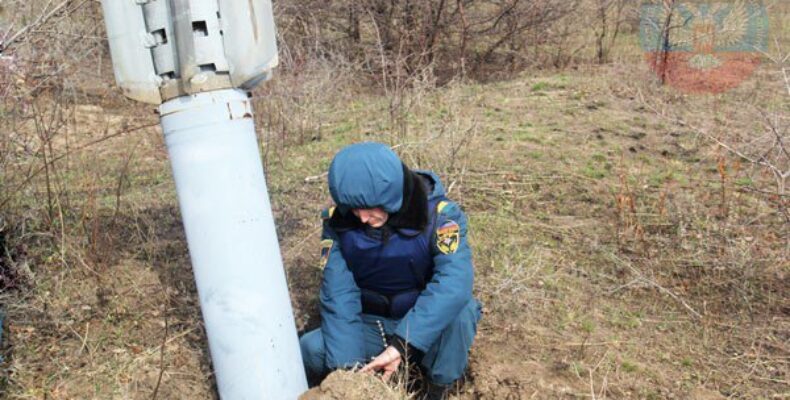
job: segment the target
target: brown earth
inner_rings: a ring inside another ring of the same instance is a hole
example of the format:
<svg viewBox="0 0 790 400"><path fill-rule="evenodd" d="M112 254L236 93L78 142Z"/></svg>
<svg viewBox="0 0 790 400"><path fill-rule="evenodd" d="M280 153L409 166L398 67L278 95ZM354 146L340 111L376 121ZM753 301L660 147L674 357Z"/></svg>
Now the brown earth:
<svg viewBox="0 0 790 400"><path fill-rule="evenodd" d="M325 378L321 384L300 396L298 400L336 400L359 399L382 400L403 400L405 397L404 393L399 393L393 388L374 376L350 371L335 371Z"/></svg>
<svg viewBox="0 0 790 400"><path fill-rule="evenodd" d="M472 383L472 391L475 399L486 400L533 398L546 399L558 399L577 398L576 393L583 393L585 389L567 374L566 368L561 368L529 359L529 350L522 345L517 343L508 344L483 338L476 343L474 353L470 361L470 376Z"/></svg>

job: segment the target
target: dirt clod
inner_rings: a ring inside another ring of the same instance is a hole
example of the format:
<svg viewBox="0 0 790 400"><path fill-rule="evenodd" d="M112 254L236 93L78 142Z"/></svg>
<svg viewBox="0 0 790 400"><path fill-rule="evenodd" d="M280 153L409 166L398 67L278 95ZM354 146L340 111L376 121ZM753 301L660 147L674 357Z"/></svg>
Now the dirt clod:
<svg viewBox="0 0 790 400"><path fill-rule="evenodd" d="M393 388L374 376L347 371L335 371L328 376L319 386L312 389L300 396L299 400L335 400L358 399L383 400L397 400L405 398Z"/></svg>

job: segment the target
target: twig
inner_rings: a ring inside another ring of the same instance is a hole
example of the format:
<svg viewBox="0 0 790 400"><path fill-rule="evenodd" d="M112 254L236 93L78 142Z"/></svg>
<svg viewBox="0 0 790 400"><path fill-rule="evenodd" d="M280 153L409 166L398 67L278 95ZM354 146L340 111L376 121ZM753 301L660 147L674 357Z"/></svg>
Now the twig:
<svg viewBox="0 0 790 400"><path fill-rule="evenodd" d="M79 338L81 342L81 346L77 354L82 354L83 350L87 348L89 355L93 356L91 349L87 344L88 337L89 333L90 322L86 323L85 335L81 335L74 329L70 326L67 327Z"/></svg>
<svg viewBox="0 0 790 400"><path fill-rule="evenodd" d="M23 39L26 34L33 28L41 25L48 21L52 17L71 2L71 0L65 0L47 13L41 15L33 22L23 27L7 40L8 41L0 44L0 54L16 42ZM48 8L51 3L51 0L50 1L44 9Z"/></svg>
<svg viewBox="0 0 790 400"><path fill-rule="evenodd" d="M283 259L288 260L296 252L302 250L302 245L315 235L321 232L324 226L320 226L309 233L301 240L292 247L292 249L283 255Z"/></svg>
<svg viewBox="0 0 790 400"><path fill-rule="evenodd" d="M306 183L310 183L322 180L322 179L328 175L328 171L320 174L312 176L308 176L304 178L304 182Z"/></svg>
<svg viewBox="0 0 790 400"><path fill-rule="evenodd" d="M168 299L166 301L166 306L164 314L164 320L165 324L164 331L160 352L160 369L156 384L151 398L153 400L157 398L158 391L162 380L165 369L165 350L169 333L169 323L168 314L169 296L165 295Z"/></svg>
<svg viewBox="0 0 790 400"><path fill-rule="evenodd" d="M169 331L169 319L170 303L171 303L166 281L167 281L167 277L163 280L160 280L161 289L164 296L164 308L163 317L165 325L164 328L164 332L160 349L160 369L156 384L152 394L151 400L156 400L158 392L165 370L165 352L168 341Z"/></svg>
<svg viewBox="0 0 790 400"><path fill-rule="evenodd" d="M627 285L629 286L635 282L640 281L647 285L651 286L668 295L677 301L695 317L700 320L703 316L672 291L645 277L641 272L628 263L613 254L609 255L623 265L627 266L638 278ZM616 290L619 290L621 287Z"/></svg>
<svg viewBox="0 0 790 400"><path fill-rule="evenodd" d="M671 291L656 283L647 279L645 283L649 283L658 289L671 297L682 304L686 309L699 319L703 318L699 313L686 303L686 302Z"/></svg>
<svg viewBox="0 0 790 400"><path fill-rule="evenodd" d="M198 328L191 328L180 332L171 337L168 338L166 344L168 345L179 339L192 333ZM157 345L146 349L141 352L141 356L138 356L134 361L143 360L152 355L156 352L156 349L160 349L161 345Z"/></svg>
<svg viewBox="0 0 790 400"><path fill-rule="evenodd" d="M632 341L627 341L613 340L615 341L597 342L572 342L564 343L565 346L573 347L584 346L608 346L613 345L632 344L636 343Z"/></svg>
<svg viewBox="0 0 790 400"><path fill-rule="evenodd" d="M157 122L131 128L107 135L95 140L90 141L67 152L51 158L47 160L47 163L36 170L29 173L27 177L14 188L5 192L8 196L0 202L0 209L6 206L9 201L13 198L11 194L16 193L23 188L42 172L51 165L76 152L84 150L89 147L113 138L118 137L124 134L143 129L159 125L158 120Z"/></svg>
<svg viewBox="0 0 790 400"><path fill-rule="evenodd" d="M118 176L118 182L116 188L115 196L116 196L115 208L111 222L111 225L115 225L115 223L120 211L123 183L127 176L130 163L134 156L136 150L141 142L143 138L141 137L132 147L132 148L129 152Z"/></svg>

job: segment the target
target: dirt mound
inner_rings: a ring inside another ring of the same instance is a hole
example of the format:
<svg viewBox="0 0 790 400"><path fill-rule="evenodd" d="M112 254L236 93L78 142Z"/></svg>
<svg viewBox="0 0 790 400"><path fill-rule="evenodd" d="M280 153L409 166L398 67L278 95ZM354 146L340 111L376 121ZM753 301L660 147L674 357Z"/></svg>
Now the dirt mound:
<svg viewBox="0 0 790 400"><path fill-rule="evenodd" d="M408 398L404 394L395 389L374 376L346 371L335 371L328 376L319 386L312 389L300 396L300 400L336 400L359 399L382 400L402 400Z"/></svg>

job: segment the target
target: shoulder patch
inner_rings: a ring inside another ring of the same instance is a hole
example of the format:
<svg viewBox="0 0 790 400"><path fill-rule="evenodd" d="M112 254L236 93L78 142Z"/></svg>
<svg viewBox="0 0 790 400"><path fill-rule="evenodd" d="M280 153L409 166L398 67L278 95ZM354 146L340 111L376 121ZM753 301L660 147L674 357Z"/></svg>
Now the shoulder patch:
<svg viewBox="0 0 790 400"><path fill-rule="evenodd" d="M331 250L334 242L330 239L323 239L321 242L320 260L319 265L319 269L323 270L325 268L328 261Z"/></svg>
<svg viewBox="0 0 790 400"><path fill-rule="evenodd" d="M444 254L451 254L456 252L458 248L460 240L460 227L458 223L452 220L447 220L436 230L436 244L439 251Z"/></svg>
<svg viewBox="0 0 790 400"><path fill-rule="evenodd" d="M325 220L330 219L332 216L335 210L335 208L334 206L322 210L321 214L321 218Z"/></svg>
<svg viewBox="0 0 790 400"><path fill-rule="evenodd" d="M444 208L450 203L446 201L440 201L437 206L437 213L441 213Z"/></svg>

